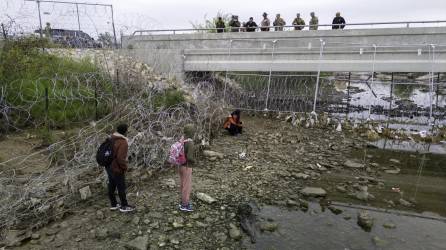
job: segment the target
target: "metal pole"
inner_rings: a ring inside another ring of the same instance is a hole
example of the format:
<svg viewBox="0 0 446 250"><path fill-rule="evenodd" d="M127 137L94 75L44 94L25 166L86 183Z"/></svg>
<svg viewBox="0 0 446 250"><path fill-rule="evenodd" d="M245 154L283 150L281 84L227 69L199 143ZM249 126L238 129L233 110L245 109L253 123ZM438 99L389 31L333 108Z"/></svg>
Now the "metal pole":
<svg viewBox="0 0 446 250"><path fill-rule="evenodd" d="M348 120L350 105L350 93L351 77L351 72L349 72L348 77L347 94L347 100L346 113L347 111L346 116Z"/></svg>
<svg viewBox="0 0 446 250"><path fill-rule="evenodd" d="M438 104L439 94L440 78L440 72L438 72L437 75L437 81L436 96L436 111L438 111Z"/></svg>
<svg viewBox="0 0 446 250"><path fill-rule="evenodd" d="M98 100L97 87L97 83L95 80L95 90L94 94L95 98L95 119L97 122L98 118Z"/></svg>
<svg viewBox="0 0 446 250"><path fill-rule="evenodd" d="M432 121L433 107L433 99L432 101L433 96L432 96L434 81L434 69L435 51L435 46L433 45L431 45L432 53L431 71L430 84L429 96L430 102L429 119L429 123L433 122Z"/></svg>
<svg viewBox="0 0 446 250"><path fill-rule="evenodd" d="M113 32L114 36L115 48L118 48L117 41L116 33L115 28L114 18L113 5L110 5L112 18L112 24Z"/></svg>
<svg viewBox="0 0 446 250"><path fill-rule="evenodd" d="M48 87L45 87L45 120L48 132L50 131L49 118L49 98Z"/></svg>
<svg viewBox="0 0 446 250"><path fill-rule="evenodd" d="M389 128L389 121L391 116L392 108L393 96L393 92L394 84L393 86L394 80L394 72L392 72L391 75L391 80L390 93L389 108L388 117L387 128Z"/></svg>
<svg viewBox="0 0 446 250"><path fill-rule="evenodd" d="M226 67L225 79L223 100L225 103L226 99L224 98L226 98L226 94L228 79L228 67ZM229 40L228 53L228 61L230 60L231 56L231 52L232 44L233 40Z"/></svg>
<svg viewBox="0 0 446 250"><path fill-rule="evenodd" d="M43 38L43 34L42 31L43 33L42 22L41 15L40 6L40 2L41 1L37 0L36 1L38 8L39 23L40 27L40 38Z"/></svg>
<svg viewBox="0 0 446 250"><path fill-rule="evenodd" d="M268 110L268 105L270 90L271 83L272 71L272 67L274 59L275 45L277 41L278 40L273 40L272 43L271 63L270 64L269 74L267 90L267 94L265 102L265 110Z"/></svg>
<svg viewBox="0 0 446 250"><path fill-rule="evenodd" d="M2 33L5 40L7 40L7 36L6 31L4 27L4 26L3 22L1 25L2 29Z"/></svg>
<svg viewBox="0 0 446 250"><path fill-rule="evenodd" d="M80 23L79 12L78 5L76 2L75 6L76 5L77 18L78 24L78 30L80 31L81 30Z"/></svg>
<svg viewBox="0 0 446 250"><path fill-rule="evenodd" d="M321 69L321 65L322 61L323 53L325 43L321 38L320 41L320 50L319 59L318 70L316 82L316 85L314 99L313 108L313 112L316 112L317 97L319 89L319 85Z"/></svg>

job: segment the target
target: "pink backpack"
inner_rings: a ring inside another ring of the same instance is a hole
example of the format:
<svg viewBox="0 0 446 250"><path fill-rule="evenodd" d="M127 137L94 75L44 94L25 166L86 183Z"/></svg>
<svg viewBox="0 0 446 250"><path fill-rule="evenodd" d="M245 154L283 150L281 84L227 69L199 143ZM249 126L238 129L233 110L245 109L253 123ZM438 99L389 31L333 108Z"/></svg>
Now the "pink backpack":
<svg viewBox="0 0 446 250"><path fill-rule="evenodd" d="M185 164L186 164L187 161L185 153L184 146L186 142L191 141L190 139L186 139L186 141L183 137L178 141L176 142L171 146L169 154L169 158L168 162L174 165L181 166Z"/></svg>

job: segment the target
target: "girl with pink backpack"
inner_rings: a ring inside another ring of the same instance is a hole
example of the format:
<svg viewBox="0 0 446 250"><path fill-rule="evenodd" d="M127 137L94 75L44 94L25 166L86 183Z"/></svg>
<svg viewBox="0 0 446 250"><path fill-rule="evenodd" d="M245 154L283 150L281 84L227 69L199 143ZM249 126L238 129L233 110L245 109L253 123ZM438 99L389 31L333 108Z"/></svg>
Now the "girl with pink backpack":
<svg viewBox="0 0 446 250"><path fill-rule="evenodd" d="M195 146L193 141L194 135L194 126L191 124L189 124L184 127L184 134L178 142L174 143L171 147L169 157L169 163L170 163L178 167L178 169L180 180L180 186L181 202L179 205L179 210L186 212L192 212L193 210L192 206L190 202L190 196L192 188L192 167L196 164L195 155Z"/></svg>

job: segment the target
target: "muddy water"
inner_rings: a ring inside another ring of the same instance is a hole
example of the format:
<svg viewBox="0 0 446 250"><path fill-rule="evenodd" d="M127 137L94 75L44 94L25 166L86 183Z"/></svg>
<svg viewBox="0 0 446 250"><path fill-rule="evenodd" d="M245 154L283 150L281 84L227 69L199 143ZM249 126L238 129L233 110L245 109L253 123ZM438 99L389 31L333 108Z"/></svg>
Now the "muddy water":
<svg viewBox="0 0 446 250"><path fill-rule="evenodd" d="M424 249L429 250L446 249L446 239L443 235L446 231L446 222L436 219L421 218L408 214L402 215L381 211L372 210L368 212L374 219L374 225L371 232L364 232L357 224L357 214L360 209L341 206L336 206L344 211L337 216L328 210L323 210L318 203L310 203L310 208L308 212L281 209L276 207L267 206L262 209L259 217L272 220L279 225L278 230L272 233L268 232L259 233L256 245L245 239L244 246L249 249L321 249L340 250L353 249L357 250L364 249L400 249L415 250ZM395 229L387 229L382 225L388 223L396 225Z"/></svg>

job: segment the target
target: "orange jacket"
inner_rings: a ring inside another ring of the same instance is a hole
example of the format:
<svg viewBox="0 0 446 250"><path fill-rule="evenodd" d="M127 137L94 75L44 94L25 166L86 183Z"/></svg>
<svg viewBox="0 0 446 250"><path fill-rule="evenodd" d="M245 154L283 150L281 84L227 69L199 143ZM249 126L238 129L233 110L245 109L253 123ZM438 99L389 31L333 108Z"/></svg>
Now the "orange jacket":
<svg viewBox="0 0 446 250"><path fill-rule="evenodd" d="M242 126L241 124L236 122L235 120L232 116L228 116L226 120L223 127L224 129L229 128L231 124L241 127Z"/></svg>

